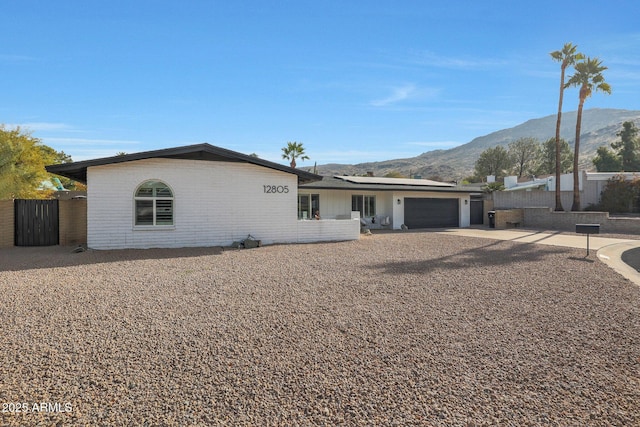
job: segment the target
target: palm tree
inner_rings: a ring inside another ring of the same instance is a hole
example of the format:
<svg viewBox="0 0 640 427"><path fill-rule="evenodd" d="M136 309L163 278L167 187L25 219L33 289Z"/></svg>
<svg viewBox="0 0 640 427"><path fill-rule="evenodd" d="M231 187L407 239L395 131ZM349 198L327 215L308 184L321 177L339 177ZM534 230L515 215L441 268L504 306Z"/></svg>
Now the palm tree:
<svg viewBox="0 0 640 427"><path fill-rule="evenodd" d="M287 142L287 146L281 149L283 153L281 158L285 159L290 160L290 166L295 169L296 165L296 158L299 158L301 160L308 160L309 158L306 154L302 143L300 143L293 141L295 142Z"/></svg>
<svg viewBox="0 0 640 427"><path fill-rule="evenodd" d="M565 86L565 71L568 66L575 64L576 61L584 59L584 55L578 52L576 46L566 42L562 50L551 52L550 54L553 60L561 63L561 68L560 91L556 126L555 141L556 146L555 167L555 211L563 211L560 189L561 169L561 157L560 134L562 110L563 98L563 94Z"/></svg>
<svg viewBox="0 0 640 427"><path fill-rule="evenodd" d="M583 61L578 62L574 65L575 73L568 81L564 87L579 87L579 104L577 112L576 133L574 151L573 178L573 200L572 211L580 211L579 176L578 163L581 125L583 108L585 100L592 95L593 91L600 91L607 94L611 94L611 88L609 84L605 82L602 72L607 69L598 58L592 58L586 57Z"/></svg>

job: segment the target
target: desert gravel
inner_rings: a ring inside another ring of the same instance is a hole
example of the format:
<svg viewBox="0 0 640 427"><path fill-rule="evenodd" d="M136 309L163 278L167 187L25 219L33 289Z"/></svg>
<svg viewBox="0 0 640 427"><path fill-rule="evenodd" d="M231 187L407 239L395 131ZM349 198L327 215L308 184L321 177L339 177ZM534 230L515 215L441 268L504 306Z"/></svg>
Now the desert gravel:
<svg viewBox="0 0 640 427"><path fill-rule="evenodd" d="M0 425L385 425L470 426L640 426L640 289L582 250L426 233L375 234L352 242L269 246L248 250L196 249L71 252L69 247L0 249L0 405Z"/></svg>

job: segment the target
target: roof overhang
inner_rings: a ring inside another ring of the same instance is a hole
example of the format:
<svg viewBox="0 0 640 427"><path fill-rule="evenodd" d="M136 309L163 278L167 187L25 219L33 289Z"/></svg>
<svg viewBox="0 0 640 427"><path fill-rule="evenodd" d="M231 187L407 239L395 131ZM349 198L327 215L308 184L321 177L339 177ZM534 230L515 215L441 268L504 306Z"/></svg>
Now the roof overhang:
<svg viewBox="0 0 640 427"><path fill-rule="evenodd" d="M179 159L248 163L283 172L297 175L299 184L321 180L322 176L311 173L230 150L204 143L200 144L123 155L76 162L45 166L48 172L63 176L83 183L87 183L87 169L90 167L108 165L133 161L156 158Z"/></svg>

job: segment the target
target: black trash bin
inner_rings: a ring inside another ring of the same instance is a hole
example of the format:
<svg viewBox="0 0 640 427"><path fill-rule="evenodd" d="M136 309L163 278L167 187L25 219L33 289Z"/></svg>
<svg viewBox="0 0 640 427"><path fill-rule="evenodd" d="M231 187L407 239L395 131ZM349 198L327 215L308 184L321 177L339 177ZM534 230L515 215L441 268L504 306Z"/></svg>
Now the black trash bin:
<svg viewBox="0 0 640 427"><path fill-rule="evenodd" d="M489 227L491 228L495 228L495 211L488 211Z"/></svg>

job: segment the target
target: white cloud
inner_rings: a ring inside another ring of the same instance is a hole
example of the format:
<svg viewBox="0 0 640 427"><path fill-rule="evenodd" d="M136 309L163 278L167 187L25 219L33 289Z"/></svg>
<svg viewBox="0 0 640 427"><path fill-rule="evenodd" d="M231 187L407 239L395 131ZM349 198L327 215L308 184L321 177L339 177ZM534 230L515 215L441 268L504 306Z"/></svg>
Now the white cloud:
<svg viewBox="0 0 640 427"><path fill-rule="evenodd" d="M404 101L434 97L439 93L439 89L429 88L420 88L413 84L407 84L400 86L391 88L391 93L384 98L370 101L369 104L374 107L383 107L403 102Z"/></svg>
<svg viewBox="0 0 640 427"><path fill-rule="evenodd" d="M415 94L417 88L413 85L404 85L406 86L398 87L393 89L391 94L385 98L371 101L370 104L376 107L380 107L399 102L405 100Z"/></svg>

